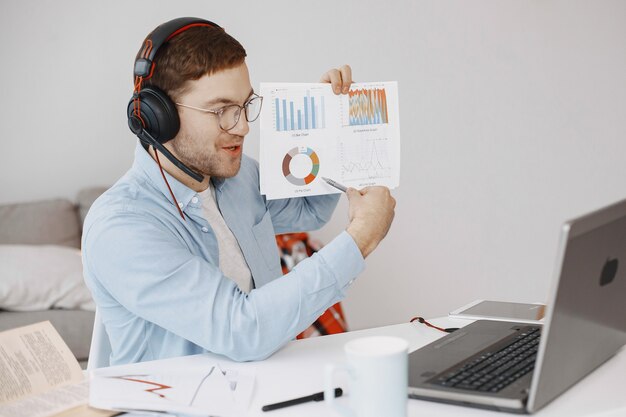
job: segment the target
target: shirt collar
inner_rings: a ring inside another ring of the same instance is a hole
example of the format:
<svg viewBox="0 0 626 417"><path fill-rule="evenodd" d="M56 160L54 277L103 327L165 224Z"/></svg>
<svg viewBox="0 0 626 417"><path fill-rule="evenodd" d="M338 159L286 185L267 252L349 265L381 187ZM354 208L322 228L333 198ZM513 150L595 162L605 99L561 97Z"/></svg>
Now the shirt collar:
<svg viewBox="0 0 626 417"><path fill-rule="evenodd" d="M226 181L226 179L224 178L215 177L211 177L211 180L216 191L221 191Z"/></svg>
<svg viewBox="0 0 626 417"><path fill-rule="evenodd" d="M138 140L135 151L135 157L133 165L133 169L138 171L158 190L173 204L175 204L162 176L161 171L157 163ZM191 201L197 194L194 190L188 187L169 174L166 170L162 170L170 186L172 191L183 211L187 208ZM159 156L165 158L161 153Z"/></svg>

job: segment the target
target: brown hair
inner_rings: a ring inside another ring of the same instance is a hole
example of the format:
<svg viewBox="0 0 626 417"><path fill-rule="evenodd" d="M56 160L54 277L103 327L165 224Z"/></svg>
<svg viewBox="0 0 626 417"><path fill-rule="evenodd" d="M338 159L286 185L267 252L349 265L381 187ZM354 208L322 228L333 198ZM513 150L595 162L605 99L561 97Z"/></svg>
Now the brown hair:
<svg viewBox="0 0 626 417"><path fill-rule="evenodd" d="M144 81L144 85L152 85L161 89L174 100L185 91L187 81L196 80L205 75L209 75L222 70L232 68L244 62L246 51L240 43L221 28L209 27L193 27L177 35L160 47L154 59L155 67L152 77Z"/></svg>

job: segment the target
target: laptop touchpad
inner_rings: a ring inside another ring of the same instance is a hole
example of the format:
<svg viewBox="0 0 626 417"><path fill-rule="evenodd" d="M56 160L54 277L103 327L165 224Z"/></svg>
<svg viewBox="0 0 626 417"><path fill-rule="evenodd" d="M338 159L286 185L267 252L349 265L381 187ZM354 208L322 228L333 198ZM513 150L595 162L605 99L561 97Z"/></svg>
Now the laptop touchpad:
<svg viewBox="0 0 626 417"><path fill-rule="evenodd" d="M445 340L433 346L436 349L443 349L447 352L472 353L476 353L481 350L500 340L502 337L502 333L497 334L485 332L466 332L462 330L458 330Z"/></svg>

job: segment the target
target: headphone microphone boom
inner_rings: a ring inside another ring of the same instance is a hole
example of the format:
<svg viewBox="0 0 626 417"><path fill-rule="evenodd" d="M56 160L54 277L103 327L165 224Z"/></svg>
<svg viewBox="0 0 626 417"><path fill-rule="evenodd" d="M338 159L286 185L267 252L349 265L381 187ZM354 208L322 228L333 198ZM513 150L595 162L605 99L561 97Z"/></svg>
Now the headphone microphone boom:
<svg viewBox="0 0 626 417"><path fill-rule="evenodd" d="M155 69L154 59L159 48L175 36L192 27L210 27L223 30L220 26L207 20L195 18L184 17L171 20L158 26L145 39L136 57L134 65L134 86L133 95L127 106L127 113L129 128L140 140L145 147L152 146L160 152L178 168L198 182L202 182L204 177L191 169L173 155L163 144L175 137L180 128L180 121L176 107L174 103L165 92L154 86L142 86L143 82L151 78Z"/></svg>
<svg viewBox="0 0 626 417"><path fill-rule="evenodd" d="M152 146L160 152L176 166L188 175L198 182L202 182L204 178L202 175L192 170L184 164L178 159L161 143L151 136L149 132L141 126L141 121L133 116L128 118L129 127L134 134L144 143Z"/></svg>

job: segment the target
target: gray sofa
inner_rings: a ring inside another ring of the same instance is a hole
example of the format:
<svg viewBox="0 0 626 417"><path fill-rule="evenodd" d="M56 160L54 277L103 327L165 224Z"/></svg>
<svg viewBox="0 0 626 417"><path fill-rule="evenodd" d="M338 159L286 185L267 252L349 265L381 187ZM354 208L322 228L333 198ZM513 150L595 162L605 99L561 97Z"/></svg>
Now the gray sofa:
<svg viewBox="0 0 626 417"><path fill-rule="evenodd" d="M79 192L76 203L63 199L57 199L34 202L0 205L0 244L34 244L59 245L80 248L81 231L84 218L92 203L107 188L103 187L92 187ZM46 320L50 320L84 368L88 358L94 319L94 311L52 309L43 311L15 312L0 310L0 331L6 330Z"/></svg>

